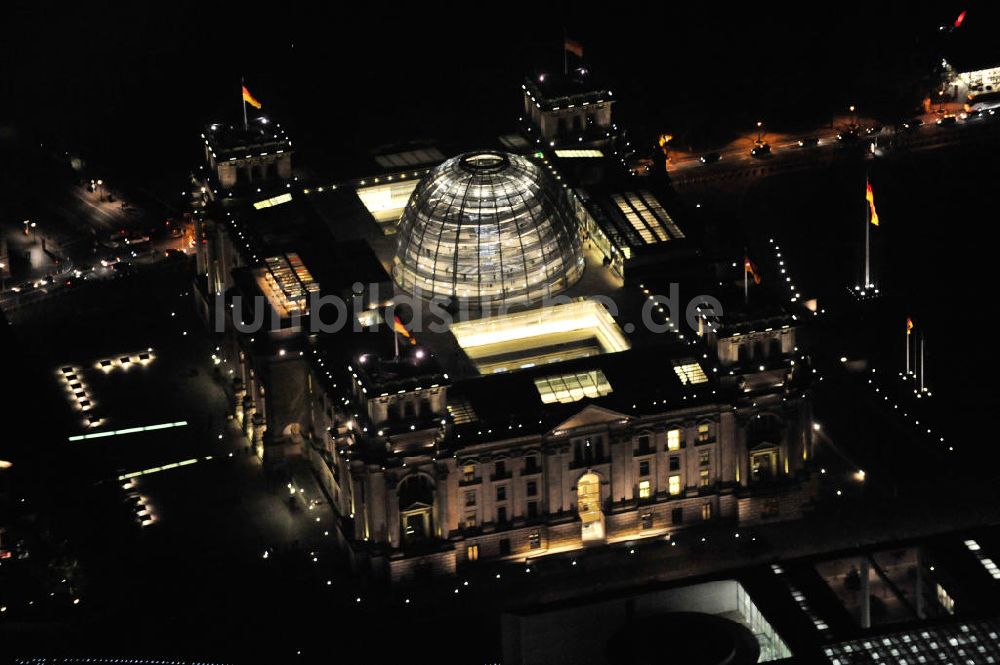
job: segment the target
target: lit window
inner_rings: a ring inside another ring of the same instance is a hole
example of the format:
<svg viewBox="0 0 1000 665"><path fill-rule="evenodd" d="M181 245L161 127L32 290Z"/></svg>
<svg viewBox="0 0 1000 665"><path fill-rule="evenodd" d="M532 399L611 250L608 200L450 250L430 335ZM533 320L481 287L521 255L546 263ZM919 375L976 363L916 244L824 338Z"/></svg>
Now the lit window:
<svg viewBox="0 0 1000 665"><path fill-rule="evenodd" d="M710 451L704 450L699 452L699 465L703 467L710 465L711 456Z"/></svg>
<svg viewBox="0 0 1000 665"><path fill-rule="evenodd" d="M669 494L675 496L681 494L681 480L680 475L671 475L669 478L669 484L668 486Z"/></svg>
<svg viewBox="0 0 1000 665"><path fill-rule="evenodd" d="M477 527L477 517L476 513L472 512L466 514L464 523L465 527L469 529Z"/></svg>
<svg viewBox="0 0 1000 665"><path fill-rule="evenodd" d="M674 366L674 370L682 384L698 384L707 382L708 378L704 371L698 363L694 362Z"/></svg>
<svg viewBox="0 0 1000 665"><path fill-rule="evenodd" d="M675 451L680 449L681 439L681 429L672 429L667 431L667 449L670 451Z"/></svg>
<svg viewBox="0 0 1000 665"><path fill-rule="evenodd" d="M476 492L470 491L465 493L465 503L466 507L471 507L476 505Z"/></svg>
<svg viewBox="0 0 1000 665"><path fill-rule="evenodd" d="M708 487L711 483L710 475L709 470L703 468L700 472L699 483L701 487Z"/></svg>
<svg viewBox="0 0 1000 665"><path fill-rule="evenodd" d="M479 548L478 544L474 544L467 547L467 559L470 561L477 561L479 557Z"/></svg>
<svg viewBox="0 0 1000 665"><path fill-rule="evenodd" d="M467 482L472 482L475 478L475 464L467 464L463 466L463 480Z"/></svg>
<svg viewBox="0 0 1000 665"><path fill-rule="evenodd" d="M650 481L644 480L639 483L639 497L643 499L648 499L651 495L651 490Z"/></svg>
<svg viewBox="0 0 1000 665"><path fill-rule="evenodd" d="M950 614L954 614L954 601L943 587L939 584L936 584L937 598L942 608Z"/></svg>
<svg viewBox="0 0 1000 665"><path fill-rule="evenodd" d="M293 196L289 193L283 193L283 194L256 202L253 205L257 210L269 207L277 206L291 201Z"/></svg>
<svg viewBox="0 0 1000 665"><path fill-rule="evenodd" d="M543 403L548 404L556 402L563 403L570 403L578 401L586 397L595 398L610 394L613 390L602 370L593 370L593 371L543 377L534 380L537 389Z"/></svg>
<svg viewBox="0 0 1000 665"><path fill-rule="evenodd" d="M641 529L646 530L651 529L653 525L653 517L652 513L646 512L641 515Z"/></svg>
<svg viewBox="0 0 1000 665"><path fill-rule="evenodd" d="M603 151L596 149L556 149L555 152L556 156L560 158L600 158L604 156Z"/></svg>
<svg viewBox="0 0 1000 665"><path fill-rule="evenodd" d="M703 503L701 512L703 520L710 520L712 516L712 503Z"/></svg>
<svg viewBox="0 0 1000 665"><path fill-rule="evenodd" d="M698 425L698 440L701 442L709 441L711 437L711 431L709 423L703 423Z"/></svg>
<svg viewBox="0 0 1000 665"><path fill-rule="evenodd" d="M529 534L529 545L530 549L539 549L541 546L540 534L538 531L534 531Z"/></svg>

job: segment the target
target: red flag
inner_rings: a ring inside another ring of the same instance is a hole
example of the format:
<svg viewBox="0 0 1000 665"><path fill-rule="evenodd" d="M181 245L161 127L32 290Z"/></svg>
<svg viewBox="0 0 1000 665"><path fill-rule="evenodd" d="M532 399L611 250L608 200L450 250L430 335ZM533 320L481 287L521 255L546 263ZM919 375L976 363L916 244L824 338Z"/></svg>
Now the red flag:
<svg viewBox="0 0 1000 665"><path fill-rule="evenodd" d="M243 101L249 104L257 109L261 109L262 105L250 92L245 85L242 88L242 93Z"/></svg>
<svg viewBox="0 0 1000 665"><path fill-rule="evenodd" d="M875 207L873 190L869 180L866 184L866 199L869 205L870 215L870 223L878 228L879 225L879 219Z"/></svg>
<svg viewBox="0 0 1000 665"><path fill-rule="evenodd" d="M953 25L954 28L959 28L964 21L968 10L963 10L958 16L954 22Z"/></svg>
<svg viewBox="0 0 1000 665"><path fill-rule="evenodd" d="M755 266L749 257L745 256L744 267L746 273L750 274L755 284L761 284L761 278Z"/></svg>
<svg viewBox="0 0 1000 665"><path fill-rule="evenodd" d="M577 58L583 58L583 48L580 43L568 37L564 38L564 50L575 55Z"/></svg>

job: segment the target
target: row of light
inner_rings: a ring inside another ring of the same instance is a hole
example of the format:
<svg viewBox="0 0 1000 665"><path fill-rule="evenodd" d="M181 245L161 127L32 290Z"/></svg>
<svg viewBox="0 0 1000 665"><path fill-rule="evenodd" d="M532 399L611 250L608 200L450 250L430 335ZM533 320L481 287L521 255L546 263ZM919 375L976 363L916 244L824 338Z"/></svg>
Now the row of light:
<svg viewBox="0 0 1000 665"><path fill-rule="evenodd" d="M922 425L920 419L915 416L911 417L907 411L903 411L902 416L904 419L911 420L915 426L921 429L929 436L934 434L933 428L926 426L926 424ZM889 396L883 393L881 387L875 382L874 378L868 378L867 383L878 396L881 396L884 402L889 402ZM938 443L945 444L946 441L944 436L938 436ZM899 410L899 403L893 402L892 404L893 410ZM954 450L953 446L949 445L947 450L950 452ZM876 369L872 368L872 374L876 374ZM840 359L846 361L845 356Z"/></svg>
<svg viewBox="0 0 1000 665"><path fill-rule="evenodd" d="M788 580L784 575L784 568L778 564L771 564L771 569L774 574L782 578L793 598L801 609L812 622L815 628L822 633L826 633L830 630L828 624L816 614L807 601L805 595Z"/></svg>
<svg viewBox="0 0 1000 665"><path fill-rule="evenodd" d="M68 441L73 442L101 438L147 432L178 427L188 426L188 421L176 421L167 423L145 426L139 426L117 430L112 430L101 432L97 432L80 435L76 435L68 437Z"/></svg>
<svg viewBox="0 0 1000 665"><path fill-rule="evenodd" d="M126 370L133 365L145 366L152 362L154 358L152 346L144 351L116 357L98 360L97 367L106 373L108 373L115 369L122 369Z"/></svg>
<svg viewBox="0 0 1000 665"><path fill-rule="evenodd" d="M93 408L94 402L81 375L83 369L72 366L62 367L60 377L66 390L72 396L71 400L81 412L87 413L86 422L87 426L92 427L98 426L102 421L101 417L88 413Z"/></svg>
<svg viewBox="0 0 1000 665"><path fill-rule="evenodd" d="M993 560L982 553L981 547L975 539L968 539L963 542L968 550L972 552L984 567L994 580L1000 580L1000 568Z"/></svg>

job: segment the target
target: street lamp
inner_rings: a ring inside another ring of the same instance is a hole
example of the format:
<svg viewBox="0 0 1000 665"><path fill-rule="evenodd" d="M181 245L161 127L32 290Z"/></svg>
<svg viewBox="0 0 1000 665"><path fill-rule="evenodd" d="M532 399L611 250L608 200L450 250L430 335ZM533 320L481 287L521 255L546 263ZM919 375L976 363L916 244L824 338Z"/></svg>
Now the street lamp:
<svg viewBox="0 0 1000 665"><path fill-rule="evenodd" d="M96 183L99 188L99 200L102 201L104 200L104 196L103 181L102 179L97 179Z"/></svg>
<svg viewBox="0 0 1000 665"><path fill-rule="evenodd" d="M849 110L851 114L851 125L856 127L857 123L856 109L855 105L850 105Z"/></svg>
<svg viewBox="0 0 1000 665"><path fill-rule="evenodd" d="M756 121L757 132L757 136L756 143L758 144L762 143L762 139L764 134L763 125L764 125L763 121Z"/></svg>

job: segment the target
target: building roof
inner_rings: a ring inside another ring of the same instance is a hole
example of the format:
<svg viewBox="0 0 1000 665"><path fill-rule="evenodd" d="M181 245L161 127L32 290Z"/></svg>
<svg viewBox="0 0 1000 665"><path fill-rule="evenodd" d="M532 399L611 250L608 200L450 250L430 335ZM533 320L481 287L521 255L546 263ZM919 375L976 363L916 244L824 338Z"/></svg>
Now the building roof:
<svg viewBox="0 0 1000 665"><path fill-rule="evenodd" d="M613 91L587 67L579 67L564 74L560 72L539 72L526 78L522 86L525 91L542 110L556 110L573 104L577 104L613 101Z"/></svg>
<svg viewBox="0 0 1000 665"><path fill-rule="evenodd" d="M291 150L291 142L279 123L272 123L262 116L252 120L245 129L242 125L227 123L213 123L205 128L202 137L217 162L260 155L262 153L281 152Z"/></svg>

